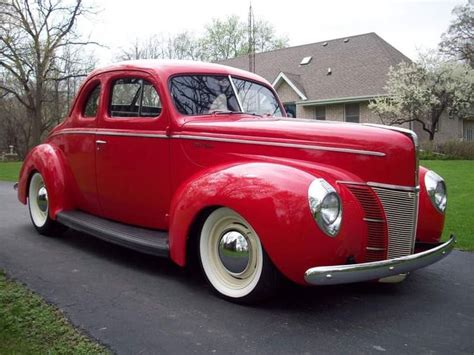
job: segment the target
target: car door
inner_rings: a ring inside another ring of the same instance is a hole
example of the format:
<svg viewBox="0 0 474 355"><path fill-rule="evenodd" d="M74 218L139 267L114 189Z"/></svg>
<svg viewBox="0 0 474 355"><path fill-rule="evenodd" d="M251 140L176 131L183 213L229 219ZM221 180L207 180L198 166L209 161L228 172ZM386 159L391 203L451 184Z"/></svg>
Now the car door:
<svg viewBox="0 0 474 355"><path fill-rule="evenodd" d="M99 75L92 78L84 84L73 107L70 124L60 132L68 133L60 136L60 140L57 141L58 146L64 153L69 168L74 179L74 183L71 187L74 195L75 207L88 213L97 214L101 213L96 185L96 152L95 137L96 129L102 98L103 86L101 82L101 76Z"/></svg>
<svg viewBox="0 0 474 355"><path fill-rule="evenodd" d="M96 166L97 186L102 213L104 217L124 223L159 229L167 229L167 216L170 200L169 152L170 144L166 131L169 123L169 110L161 105L159 82L155 76L141 71L113 72L108 76L104 95L107 108L101 111L96 137Z"/></svg>

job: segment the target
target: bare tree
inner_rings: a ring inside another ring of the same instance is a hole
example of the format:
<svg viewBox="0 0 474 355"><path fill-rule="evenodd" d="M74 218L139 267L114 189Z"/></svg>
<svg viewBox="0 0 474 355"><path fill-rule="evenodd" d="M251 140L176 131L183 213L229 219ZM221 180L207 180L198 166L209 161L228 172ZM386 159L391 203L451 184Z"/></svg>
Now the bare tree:
<svg viewBox="0 0 474 355"><path fill-rule="evenodd" d="M85 70L89 70L75 47L82 47L94 42L81 39L76 30L78 19L91 12L90 8L84 5L82 0L75 0L71 2L64 0L0 0L0 96L9 99L13 96L25 111L28 120L31 124L31 136L26 144L32 146L39 144L43 133L50 128L51 123L46 117L45 113L47 105L55 100L53 92L59 93L62 83L69 83L71 79L84 76ZM57 94L56 101L59 106L59 98Z"/></svg>
<svg viewBox="0 0 474 355"><path fill-rule="evenodd" d="M184 59L208 61L217 61L247 54L249 44L247 36L247 24L234 15L221 19L213 19L205 28L204 33L200 36L195 36L187 30L176 35L162 36L153 35L143 40L136 39L134 43L126 49L122 49L117 59L122 60L145 59ZM255 52L261 52L288 46L288 39L283 36L278 36L270 23L259 19L255 24Z"/></svg>
<svg viewBox="0 0 474 355"><path fill-rule="evenodd" d="M440 52L451 58L458 59L467 62L474 69L474 6L472 1L468 1L466 5L455 7L452 13L455 17L448 29L442 36L442 40L439 46Z"/></svg>
<svg viewBox="0 0 474 355"><path fill-rule="evenodd" d="M143 40L135 39L134 43L124 50L123 48L117 58L119 60L155 59L178 59L201 60L203 59L202 52L199 41L188 30L175 35L161 36L153 35Z"/></svg>

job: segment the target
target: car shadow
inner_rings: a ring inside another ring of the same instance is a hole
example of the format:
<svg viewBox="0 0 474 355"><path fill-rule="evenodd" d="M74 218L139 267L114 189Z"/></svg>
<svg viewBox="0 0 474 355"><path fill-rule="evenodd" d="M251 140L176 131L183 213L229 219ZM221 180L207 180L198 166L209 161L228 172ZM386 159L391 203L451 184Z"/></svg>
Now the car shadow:
<svg viewBox="0 0 474 355"><path fill-rule="evenodd" d="M310 311L314 313L326 312L331 309L341 308L368 307L376 308L380 305L386 307L392 302L397 303L400 297L409 296L417 286L417 281L409 278L402 283L398 284L385 284L374 282L341 285L304 287L285 281L277 294L264 302L251 306L243 306L230 303L216 298L216 302L227 303L231 306L257 308L261 311ZM202 298L215 296L214 295L199 267L195 265L191 268L181 268L168 259L145 254L106 242L81 232L69 230L61 236L55 239L55 243L64 244L115 264L159 278L174 280L185 291L191 291L192 295ZM429 289L422 293L430 292Z"/></svg>

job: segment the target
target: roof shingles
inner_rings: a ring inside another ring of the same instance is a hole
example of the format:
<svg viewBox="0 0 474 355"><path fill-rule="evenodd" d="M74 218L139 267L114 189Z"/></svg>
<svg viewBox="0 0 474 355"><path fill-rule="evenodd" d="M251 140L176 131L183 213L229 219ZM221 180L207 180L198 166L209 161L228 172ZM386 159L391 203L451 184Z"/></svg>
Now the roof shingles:
<svg viewBox="0 0 474 355"><path fill-rule="evenodd" d="M344 42L344 38L298 46L285 48L256 54L256 73L262 76L270 82L274 81L281 71L307 96L308 100L321 100L350 97L369 96L375 96L383 94L389 68L403 61L410 62L409 58L404 55L374 33L365 34L348 37L349 41ZM248 69L248 56L243 56L235 58L219 62L219 63L243 69ZM301 60L308 56L313 57L308 65L300 65ZM332 69L328 76L328 68Z"/></svg>

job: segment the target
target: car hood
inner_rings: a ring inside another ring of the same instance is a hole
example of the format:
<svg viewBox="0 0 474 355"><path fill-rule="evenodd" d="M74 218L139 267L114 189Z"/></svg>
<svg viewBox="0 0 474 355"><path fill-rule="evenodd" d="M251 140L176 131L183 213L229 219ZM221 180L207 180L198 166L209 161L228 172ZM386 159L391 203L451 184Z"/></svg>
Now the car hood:
<svg viewBox="0 0 474 355"><path fill-rule="evenodd" d="M410 186L415 186L416 152L412 139L407 135L387 128L348 123L288 118L266 118L242 116L237 118L208 117L189 121L183 125L181 135L212 142L237 143L241 145L254 145L253 154L258 154L289 157L328 165L351 171L366 181L372 181ZM255 149L255 146L266 146L266 149ZM236 144L228 152L235 151ZM292 148L293 154L288 152L288 148ZM194 156L193 152L189 152L189 156ZM243 152L250 152L248 148ZM220 152L227 152L225 148Z"/></svg>

